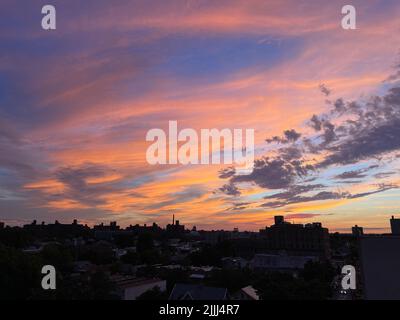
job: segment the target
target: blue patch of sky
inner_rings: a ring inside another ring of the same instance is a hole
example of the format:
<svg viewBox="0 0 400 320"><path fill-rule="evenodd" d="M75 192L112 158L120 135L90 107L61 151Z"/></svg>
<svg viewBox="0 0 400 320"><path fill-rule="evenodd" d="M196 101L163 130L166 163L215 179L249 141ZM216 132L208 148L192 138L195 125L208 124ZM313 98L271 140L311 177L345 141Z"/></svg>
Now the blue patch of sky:
<svg viewBox="0 0 400 320"><path fill-rule="evenodd" d="M270 196L277 193L283 192L286 190L282 189L278 189L280 190L264 191L254 194L248 195L245 197L243 197L247 200L252 201L256 201L265 200L264 197Z"/></svg>
<svg viewBox="0 0 400 320"><path fill-rule="evenodd" d="M195 38L183 37L174 37L165 39L158 49L168 54L168 58L164 62L159 68L168 73L172 74L178 78L189 79L194 78L211 82L220 80L227 76L242 69L255 67L260 68L270 68L286 60L291 58L298 53L302 43L300 39L289 39L277 41L261 42L259 37L243 36L233 37L199 37Z"/></svg>

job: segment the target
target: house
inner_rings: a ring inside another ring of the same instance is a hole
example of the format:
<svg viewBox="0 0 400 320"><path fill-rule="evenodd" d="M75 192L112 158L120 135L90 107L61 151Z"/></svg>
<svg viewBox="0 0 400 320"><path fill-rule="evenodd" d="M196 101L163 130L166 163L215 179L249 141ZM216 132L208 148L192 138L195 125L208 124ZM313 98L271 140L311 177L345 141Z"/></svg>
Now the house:
<svg viewBox="0 0 400 320"><path fill-rule="evenodd" d="M251 286L248 286L241 288L239 291L234 294L233 299L236 300L260 300L256 290Z"/></svg>
<svg viewBox="0 0 400 320"><path fill-rule="evenodd" d="M227 300L228 290L225 288L209 287L201 285L188 284L176 283L170 295L169 300Z"/></svg>
<svg viewBox="0 0 400 320"><path fill-rule="evenodd" d="M166 282L167 281L155 278L148 279L144 278L124 277L114 277L114 281L116 285L117 289L117 293L121 298L123 300L134 300L141 295L146 292L157 287L162 291L166 291Z"/></svg>

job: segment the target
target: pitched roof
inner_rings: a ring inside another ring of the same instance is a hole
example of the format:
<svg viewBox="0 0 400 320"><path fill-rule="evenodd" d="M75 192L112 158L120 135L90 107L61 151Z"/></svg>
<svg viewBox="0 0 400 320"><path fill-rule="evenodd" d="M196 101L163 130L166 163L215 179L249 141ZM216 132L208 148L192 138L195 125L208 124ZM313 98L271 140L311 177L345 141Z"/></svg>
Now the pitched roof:
<svg viewBox="0 0 400 320"><path fill-rule="evenodd" d="M258 295L256 290L251 286L248 286L243 288L240 290L252 299L254 300L258 300L260 299Z"/></svg>

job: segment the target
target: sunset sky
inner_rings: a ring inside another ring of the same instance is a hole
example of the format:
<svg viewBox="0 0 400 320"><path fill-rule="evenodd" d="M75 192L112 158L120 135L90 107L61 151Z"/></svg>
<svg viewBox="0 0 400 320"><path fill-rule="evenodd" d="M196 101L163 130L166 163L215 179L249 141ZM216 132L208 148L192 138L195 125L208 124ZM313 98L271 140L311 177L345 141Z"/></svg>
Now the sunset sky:
<svg viewBox="0 0 400 320"><path fill-rule="evenodd" d="M140 1L70 0L0 0L0 220L12 225L20 225L34 220L70 222L75 218L90 225L115 220L123 226L156 222L163 226L171 221L173 213L183 224L203 229L224 229L257 230L271 224L274 215L285 215L288 220L299 223L319 221L331 231L348 232L354 223L363 226L366 232L388 232L390 215L400 214L400 2L396 0L325 1L295 0L144 0ZM231 128L255 128L256 166L251 174L239 177L228 165L149 165L146 161L146 133L153 128L167 129L169 120L178 120L178 128ZM41 28L41 7L50 3L57 8L57 30L47 32ZM341 26L341 7L350 3L357 8L357 30L343 30Z"/></svg>

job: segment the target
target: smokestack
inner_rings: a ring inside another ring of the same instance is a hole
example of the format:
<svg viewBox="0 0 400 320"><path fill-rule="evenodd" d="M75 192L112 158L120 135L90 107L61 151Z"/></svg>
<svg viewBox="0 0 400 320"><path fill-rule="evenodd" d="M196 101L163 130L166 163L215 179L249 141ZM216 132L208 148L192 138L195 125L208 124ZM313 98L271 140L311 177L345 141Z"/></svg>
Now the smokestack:
<svg viewBox="0 0 400 320"><path fill-rule="evenodd" d="M175 223L175 220L174 215L173 213L173 218L172 225L176 224Z"/></svg>

